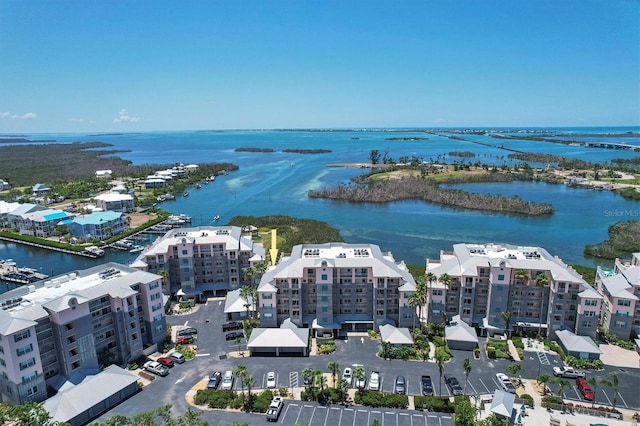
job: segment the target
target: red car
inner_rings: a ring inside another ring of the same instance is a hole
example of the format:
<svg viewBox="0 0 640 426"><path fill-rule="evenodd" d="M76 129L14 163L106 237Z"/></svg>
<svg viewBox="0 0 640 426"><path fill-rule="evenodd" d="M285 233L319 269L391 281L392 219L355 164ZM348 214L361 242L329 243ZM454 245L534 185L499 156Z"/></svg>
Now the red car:
<svg viewBox="0 0 640 426"><path fill-rule="evenodd" d="M172 367L174 366L174 362L171 358L165 357L161 357L157 359L157 362L167 367Z"/></svg>
<svg viewBox="0 0 640 426"><path fill-rule="evenodd" d="M181 336L177 338L176 343L181 345L190 344L193 342L193 338L190 336Z"/></svg>
<svg viewBox="0 0 640 426"><path fill-rule="evenodd" d="M576 385L578 389L586 400L593 401L594 399L594 394L589 385L585 379L580 377L576 379Z"/></svg>

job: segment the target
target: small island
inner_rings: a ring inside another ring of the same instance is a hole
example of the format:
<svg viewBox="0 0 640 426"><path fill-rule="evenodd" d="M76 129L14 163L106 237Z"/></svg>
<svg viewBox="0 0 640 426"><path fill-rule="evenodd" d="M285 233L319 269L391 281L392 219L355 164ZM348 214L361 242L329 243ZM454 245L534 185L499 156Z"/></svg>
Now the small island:
<svg viewBox="0 0 640 426"><path fill-rule="evenodd" d="M270 153L275 152L275 150L270 148L266 148L248 147L240 147L233 150L236 152L253 152Z"/></svg>
<svg viewBox="0 0 640 426"><path fill-rule="evenodd" d="M326 149L283 149L282 152L289 153L310 154L317 154L330 153L333 151Z"/></svg>

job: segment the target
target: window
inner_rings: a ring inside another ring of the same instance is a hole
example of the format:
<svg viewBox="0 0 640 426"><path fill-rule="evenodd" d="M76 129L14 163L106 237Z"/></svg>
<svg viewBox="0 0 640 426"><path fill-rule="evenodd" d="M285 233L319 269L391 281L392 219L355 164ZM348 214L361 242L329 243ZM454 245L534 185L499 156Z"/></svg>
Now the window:
<svg viewBox="0 0 640 426"><path fill-rule="evenodd" d="M598 301L595 299L586 299L585 302L585 306L597 306Z"/></svg>
<svg viewBox="0 0 640 426"><path fill-rule="evenodd" d="M35 365L36 363L35 358L31 358L27 360L20 363L19 366L20 370L23 370L30 367Z"/></svg>
<svg viewBox="0 0 640 426"><path fill-rule="evenodd" d="M27 344L29 345L26 345L16 349L17 356L21 356L32 351L33 351L33 345L31 344Z"/></svg>
<svg viewBox="0 0 640 426"><path fill-rule="evenodd" d="M6 365L6 363L4 359L0 358L0 366L1 366L5 367Z"/></svg>
<svg viewBox="0 0 640 426"><path fill-rule="evenodd" d="M264 299L272 299L273 297L273 295L269 293L270 294L263 294L262 297Z"/></svg>
<svg viewBox="0 0 640 426"><path fill-rule="evenodd" d="M182 255L186 255L188 254L188 250L183 249L182 251Z"/></svg>
<svg viewBox="0 0 640 426"><path fill-rule="evenodd" d="M626 328L626 321L621 321L617 320L616 322L615 320L615 327L622 328Z"/></svg>
<svg viewBox="0 0 640 426"><path fill-rule="evenodd" d="M154 312L159 310L162 309L162 304L160 303L158 303L152 306L152 311Z"/></svg>
<svg viewBox="0 0 640 426"><path fill-rule="evenodd" d="M617 303L618 306L630 306L630 300L619 299Z"/></svg>
<svg viewBox="0 0 640 426"><path fill-rule="evenodd" d="M150 291L151 290L155 289L159 287L159 283L157 281L152 283L151 283L149 287Z"/></svg>
<svg viewBox="0 0 640 426"><path fill-rule="evenodd" d="M587 317L594 317L595 315L595 311L585 311L584 316Z"/></svg>
<svg viewBox="0 0 640 426"><path fill-rule="evenodd" d="M326 274L322 274L321 276L321 280L326 281L328 279L328 275Z"/></svg>
<svg viewBox="0 0 640 426"><path fill-rule="evenodd" d="M30 337L30 330L24 330L20 332L19 332L14 335L14 342L18 342L22 340Z"/></svg>
<svg viewBox="0 0 640 426"><path fill-rule="evenodd" d="M583 320L582 326L585 327L592 327L592 322L587 320L585 320L584 322Z"/></svg>
<svg viewBox="0 0 640 426"><path fill-rule="evenodd" d="M499 281L503 281L504 279L504 274L500 274L499 273L498 278Z"/></svg>
<svg viewBox="0 0 640 426"><path fill-rule="evenodd" d="M271 313L263 313L263 318L267 319L271 319L273 318L273 314Z"/></svg>

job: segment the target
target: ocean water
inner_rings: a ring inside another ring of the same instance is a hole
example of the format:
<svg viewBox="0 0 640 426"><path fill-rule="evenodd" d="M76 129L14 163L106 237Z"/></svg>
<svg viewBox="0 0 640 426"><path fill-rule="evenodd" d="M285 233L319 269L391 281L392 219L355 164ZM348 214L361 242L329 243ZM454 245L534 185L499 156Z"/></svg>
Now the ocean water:
<svg viewBox="0 0 640 426"><path fill-rule="evenodd" d="M620 220L640 219L640 203L626 200L610 192L571 188L560 185L524 182L455 185L471 192L500 193L519 196L526 200L551 203L556 211L552 216L530 217L463 210L412 200L383 204L364 203L360 204L307 198L307 191L346 182L366 170L358 168L327 167L332 163L368 163L370 150L387 151L392 158L418 156L426 161L439 159L449 162L461 159L447 155L452 151L471 151L477 155L467 162L479 161L490 164L514 164L506 157L510 153L499 146L526 151L563 155L588 161L607 162L614 158L631 158L640 154L629 151L593 148L529 141L503 140L477 135L457 135L469 141L451 140L443 130L437 134L354 131L311 132L305 131L205 131L201 132L155 132L95 135L81 134L46 134L26 135L31 139L54 139L59 142L84 141L101 141L113 144L116 149L129 151L117 155L138 164L157 164L229 162L239 165L240 169L198 189L189 189L190 195L161 205L167 211L192 215L195 226L212 224L213 215L220 215L221 225L235 215L257 215L282 214L325 221L338 228L346 241L378 244L385 251L391 251L396 259L412 264L424 264L426 258L438 258L440 250L450 250L453 243L462 242L486 243L491 242L542 246L568 263L595 265L594 259L585 259L582 252L585 245L606 239L608 226ZM12 258L21 266L30 266L50 275L87 267L96 261L0 242L0 258ZM638 130L634 128L563 129L571 133L619 133ZM280 152L285 148L328 149L333 152L325 154L297 154ZM134 259L132 254L110 251L105 259L126 263ZM239 147L273 148L273 153L234 152ZM427 137L428 140L409 141L387 140L400 137ZM625 142L640 145L640 138L625 138Z"/></svg>

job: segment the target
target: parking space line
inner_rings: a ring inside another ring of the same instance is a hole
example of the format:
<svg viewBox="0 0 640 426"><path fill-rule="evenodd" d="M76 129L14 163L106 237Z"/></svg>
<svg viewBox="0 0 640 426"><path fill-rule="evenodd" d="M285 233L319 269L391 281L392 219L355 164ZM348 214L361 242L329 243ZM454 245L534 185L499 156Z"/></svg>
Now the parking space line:
<svg viewBox="0 0 640 426"><path fill-rule="evenodd" d="M487 393L490 393L490 390L489 389L484 382L483 382L481 378L478 378L480 382L485 388Z"/></svg>
<svg viewBox="0 0 640 426"><path fill-rule="evenodd" d="M627 408L629 408L626 402L620 393L618 391L618 395L625 406Z"/></svg>
<svg viewBox="0 0 640 426"><path fill-rule="evenodd" d="M577 396L579 401L582 402L581 394L580 393L574 385L573 387L572 387Z"/></svg>
<svg viewBox="0 0 640 426"><path fill-rule="evenodd" d="M473 386L471 382L468 382L469 386L472 388L474 396L475 395L479 394L478 393L474 386Z"/></svg>
<svg viewBox="0 0 640 426"><path fill-rule="evenodd" d="M326 426L328 418L328 413L329 415L330 410L326 410L326 412L324 424Z"/></svg>

